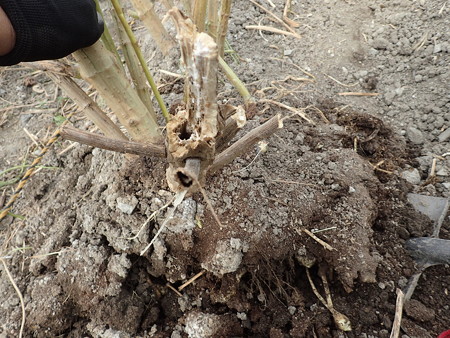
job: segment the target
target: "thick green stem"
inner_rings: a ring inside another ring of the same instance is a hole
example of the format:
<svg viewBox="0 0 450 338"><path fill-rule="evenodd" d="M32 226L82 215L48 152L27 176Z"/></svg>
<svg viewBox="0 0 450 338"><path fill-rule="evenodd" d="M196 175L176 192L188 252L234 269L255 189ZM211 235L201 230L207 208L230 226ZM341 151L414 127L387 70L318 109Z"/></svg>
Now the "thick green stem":
<svg viewBox="0 0 450 338"><path fill-rule="evenodd" d="M125 17L122 9L118 1L119 0L110 0L129 38L146 76L147 80L150 85L164 117L168 122L170 118L169 113L155 83L145 60L141 50L138 45L137 40L128 23Z"/></svg>

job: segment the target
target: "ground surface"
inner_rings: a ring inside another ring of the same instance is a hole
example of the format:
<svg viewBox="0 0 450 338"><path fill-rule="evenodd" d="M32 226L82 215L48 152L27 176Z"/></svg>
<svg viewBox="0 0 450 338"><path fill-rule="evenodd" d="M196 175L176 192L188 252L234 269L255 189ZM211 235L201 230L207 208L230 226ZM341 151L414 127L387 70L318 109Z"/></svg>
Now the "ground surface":
<svg viewBox="0 0 450 338"><path fill-rule="evenodd" d="M403 246L407 238L430 235L433 224L405 201L408 192L450 197L450 149L448 133L450 122L450 30L450 4L445 1L292 1L291 19L299 23L300 39L244 28L249 25L269 25L286 30L250 1L235 1L228 38L238 58L226 58L258 99L259 112L247 125L242 134L278 113L293 114L267 101L273 100L303 111L314 123L310 123L296 115L285 121L285 128L269 139L267 151L258 153L257 147L208 180L205 189L222 225L217 225L201 193L183 201L173 218L148 252L140 255L163 222L166 211L162 211L155 220L143 226L151 214L173 199L164 180L165 162L147 158L135 158L60 141L43 160L43 167L28 184L13 211L26 219L8 218L0 223L0 251L25 299L26 314L25 336L112 337L146 336L169 337L245 336L256 337L389 337L395 310L396 289L404 287L417 268ZM22 67L0 69L0 171L32 161L39 143L46 139L64 115L75 108L44 74ZM405 312L402 328L403 337L433 337L450 327L450 267L436 266L426 270ZM19 300L3 268L0 272L0 336L15 337L20 327L21 313ZM338 330L331 315L314 294L307 277L307 267L319 292L325 295L320 275L327 276L335 309L349 317L353 330L345 333ZM146 51L153 67L179 73L177 52L165 59L148 44ZM175 103L182 98L182 85L159 73L158 78L167 103ZM20 168L0 176L0 194L11 195L11 182L20 176ZM239 104L239 98L230 85L222 83L220 96L224 103ZM259 1L278 16L282 16L284 0ZM178 288L189 278L204 271L204 275L177 294L167 286ZM73 119L75 126L93 131L94 127L79 114ZM333 247L330 251L301 230L321 230L315 235ZM450 239L450 225L446 219L439 237ZM377 96L342 96L343 92L373 93ZM137 22L136 27L146 47L149 40ZM435 178L428 177L436 158ZM25 131L37 137L33 142Z"/></svg>

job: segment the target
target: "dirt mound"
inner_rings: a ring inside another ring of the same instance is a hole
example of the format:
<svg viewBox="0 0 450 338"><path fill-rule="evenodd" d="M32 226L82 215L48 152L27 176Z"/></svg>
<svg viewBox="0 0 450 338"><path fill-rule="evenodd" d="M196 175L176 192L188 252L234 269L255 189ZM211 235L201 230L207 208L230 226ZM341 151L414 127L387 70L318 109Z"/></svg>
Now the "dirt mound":
<svg viewBox="0 0 450 338"><path fill-rule="evenodd" d="M27 330L40 336L89 333L98 336L108 336L112 331L141 336L152 332L184 332L191 336L290 335L299 337L317 332L328 335L336 329L327 310L319 305L306 278L306 268L311 268L314 276L317 266L326 269L331 284L335 305L352 320L356 334L379 329L379 321L392 317L395 299L379 298L385 288L394 288L394 281L409 276L414 270L412 262L403 249L403 242L411 235L424 236L424 219L405 204L405 184L385 172L381 183L373 163L391 153L391 167L408 161L405 144L377 118L334 107L323 111L328 122L311 126L295 120L286 121L284 129L270 139L266 153L251 152L207 181L206 192L221 223L217 224L201 193L185 200L149 250L141 258L140 253L157 232L164 218L165 210L153 221L147 221L151 214L170 201L171 195L164 187L164 163L150 159L126 159L121 155L82 147L71 155L58 159L65 168L60 173L32 181L26 192L36 200L26 210L30 220L20 230L21 238L36 250L35 258L23 262L23 268L31 272L19 282L26 290ZM166 286L178 287L189 278L204 270L205 274L178 294ZM18 318L20 312L9 306L3 314L11 319ZM303 229L310 230L330 247L309 236ZM369 321L360 309L375 316ZM246 129L259 123L253 120ZM58 249L57 255L46 255ZM7 302L15 296L8 293ZM399 261L403 269L395 268Z"/></svg>

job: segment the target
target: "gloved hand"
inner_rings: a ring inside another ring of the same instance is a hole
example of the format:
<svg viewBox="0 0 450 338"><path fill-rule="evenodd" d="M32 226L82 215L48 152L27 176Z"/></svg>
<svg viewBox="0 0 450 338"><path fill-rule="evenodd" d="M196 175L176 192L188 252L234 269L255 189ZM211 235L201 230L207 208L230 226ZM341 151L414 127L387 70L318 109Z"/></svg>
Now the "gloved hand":
<svg viewBox="0 0 450 338"><path fill-rule="evenodd" d="M66 56L78 49L89 46L96 42L104 31L103 22L98 14L93 0L0 0L0 5L10 19L16 34L16 43L14 49L5 56L0 57L0 66L12 65L24 61L32 61L61 58Z"/></svg>

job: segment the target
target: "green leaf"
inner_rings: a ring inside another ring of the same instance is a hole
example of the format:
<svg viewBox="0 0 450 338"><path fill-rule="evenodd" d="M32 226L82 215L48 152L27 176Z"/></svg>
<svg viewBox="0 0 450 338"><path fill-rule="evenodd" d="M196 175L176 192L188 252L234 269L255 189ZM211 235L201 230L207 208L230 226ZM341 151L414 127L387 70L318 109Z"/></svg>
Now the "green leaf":
<svg viewBox="0 0 450 338"><path fill-rule="evenodd" d="M54 118L54 122L59 126L60 125L65 121L66 121L66 118L64 116L60 115L56 115Z"/></svg>

